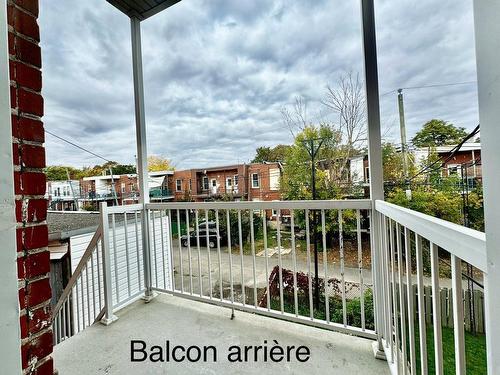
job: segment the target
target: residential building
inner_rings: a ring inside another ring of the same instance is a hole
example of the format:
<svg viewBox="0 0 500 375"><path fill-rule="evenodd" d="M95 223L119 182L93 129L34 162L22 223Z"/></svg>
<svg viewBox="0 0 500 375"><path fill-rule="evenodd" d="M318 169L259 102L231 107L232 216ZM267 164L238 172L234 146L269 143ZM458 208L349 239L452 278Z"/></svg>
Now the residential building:
<svg viewBox="0 0 500 375"><path fill-rule="evenodd" d="M250 164L241 164L207 168L203 169L199 168L186 170L175 171L170 181L169 188L174 194L174 201L197 201L199 202L226 199L233 200L246 200L263 201L280 200L281 196L279 186L282 170L280 163L252 163Z"/></svg>
<svg viewBox="0 0 500 375"><path fill-rule="evenodd" d="M65 180L63 181L48 181L47 183L45 196L48 201L48 206L49 210L66 211L75 211L80 208L78 203L81 195L80 192L80 181L76 180Z"/></svg>

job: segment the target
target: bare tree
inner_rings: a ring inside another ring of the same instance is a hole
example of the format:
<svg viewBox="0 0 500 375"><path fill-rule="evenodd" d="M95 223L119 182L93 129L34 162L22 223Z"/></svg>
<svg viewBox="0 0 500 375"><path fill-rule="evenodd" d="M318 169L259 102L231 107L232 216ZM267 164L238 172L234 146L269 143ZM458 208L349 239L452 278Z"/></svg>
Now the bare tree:
<svg viewBox="0 0 500 375"><path fill-rule="evenodd" d="M289 110L287 107L283 107L280 111L284 122L286 125L294 138L297 132L301 132L308 126L307 113L307 104L306 100L302 97L296 97L294 105L293 110Z"/></svg>
<svg viewBox="0 0 500 375"><path fill-rule="evenodd" d="M366 105L362 81L361 81L358 74L354 75L350 72L341 76L334 87L328 85L325 99L321 102L329 109L338 114L339 118L339 122L336 129L340 132L342 139L342 144L336 162L331 163L330 174L333 178L340 180L345 180L346 171L349 165L349 159L356 154L363 144L366 139L367 134L366 119Z"/></svg>

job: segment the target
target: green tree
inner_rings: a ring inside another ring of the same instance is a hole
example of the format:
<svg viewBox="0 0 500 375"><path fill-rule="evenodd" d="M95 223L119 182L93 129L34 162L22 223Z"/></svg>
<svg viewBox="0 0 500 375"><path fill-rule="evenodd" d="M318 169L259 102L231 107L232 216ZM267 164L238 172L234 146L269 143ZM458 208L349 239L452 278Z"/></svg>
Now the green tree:
<svg viewBox="0 0 500 375"><path fill-rule="evenodd" d="M44 171L47 177L47 181L56 181L67 180L68 172L69 172L70 179L80 179L82 176L82 170L68 166L47 166Z"/></svg>
<svg viewBox="0 0 500 375"><path fill-rule="evenodd" d="M384 172L384 181L387 182L397 183L404 182L403 158L403 154L399 152L394 144L390 143L385 143L382 147L383 168ZM414 159L410 153L408 156L408 169L410 178L416 173L416 169Z"/></svg>
<svg viewBox="0 0 500 375"><path fill-rule="evenodd" d="M256 149L256 154L254 158L251 162L253 163L274 162L283 162L286 158L286 157L292 146L288 145L281 145L281 144L274 147L260 147Z"/></svg>
<svg viewBox="0 0 500 375"><path fill-rule="evenodd" d="M148 171L152 172L155 171L162 171L171 170L175 169L171 166L171 161L168 159L158 156L154 155L150 155L152 156L149 156L147 161L148 165Z"/></svg>
<svg viewBox="0 0 500 375"><path fill-rule="evenodd" d="M433 147L459 143L468 134L463 127L457 127L452 124L442 120L432 119L425 124L422 128L412 139L412 143L417 147Z"/></svg>

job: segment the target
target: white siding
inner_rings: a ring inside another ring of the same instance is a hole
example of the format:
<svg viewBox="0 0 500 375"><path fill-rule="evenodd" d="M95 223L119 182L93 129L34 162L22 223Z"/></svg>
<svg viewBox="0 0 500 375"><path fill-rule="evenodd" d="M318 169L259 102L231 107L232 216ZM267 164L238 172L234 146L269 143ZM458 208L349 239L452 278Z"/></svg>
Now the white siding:
<svg viewBox="0 0 500 375"><path fill-rule="evenodd" d="M364 158L365 157L361 156L360 157L352 158L350 162L350 166L351 180L354 183L363 183L364 181Z"/></svg>
<svg viewBox="0 0 500 375"><path fill-rule="evenodd" d="M269 170L270 184L270 190L279 190L280 184L280 172L279 168L274 168L276 169L271 169Z"/></svg>

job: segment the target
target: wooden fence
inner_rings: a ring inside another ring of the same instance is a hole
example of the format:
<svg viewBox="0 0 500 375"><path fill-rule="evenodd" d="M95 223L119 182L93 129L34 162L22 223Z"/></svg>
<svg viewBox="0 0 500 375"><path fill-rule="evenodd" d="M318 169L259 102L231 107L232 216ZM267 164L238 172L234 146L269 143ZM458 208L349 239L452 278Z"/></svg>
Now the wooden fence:
<svg viewBox="0 0 500 375"><path fill-rule="evenodd" d="M464 289L463 294L464 318L466 331L472 331L475 326L475 332L480 333L485 333L484 320L484 294L482 290L475 290L472 292ZM440 301L442 326L453 328L452 290L447 288L441 288L439 297ZM424 294L425 320L427 324L432 324L433 320L432 311L432 290L431 286L424 286ZM413 289L414 309L413 313L414 319L417 319L417 309L418 303L417 298L418 294L416 285L413 285ZM406 301L406 285L404 285L404 297Z"/></svg>

